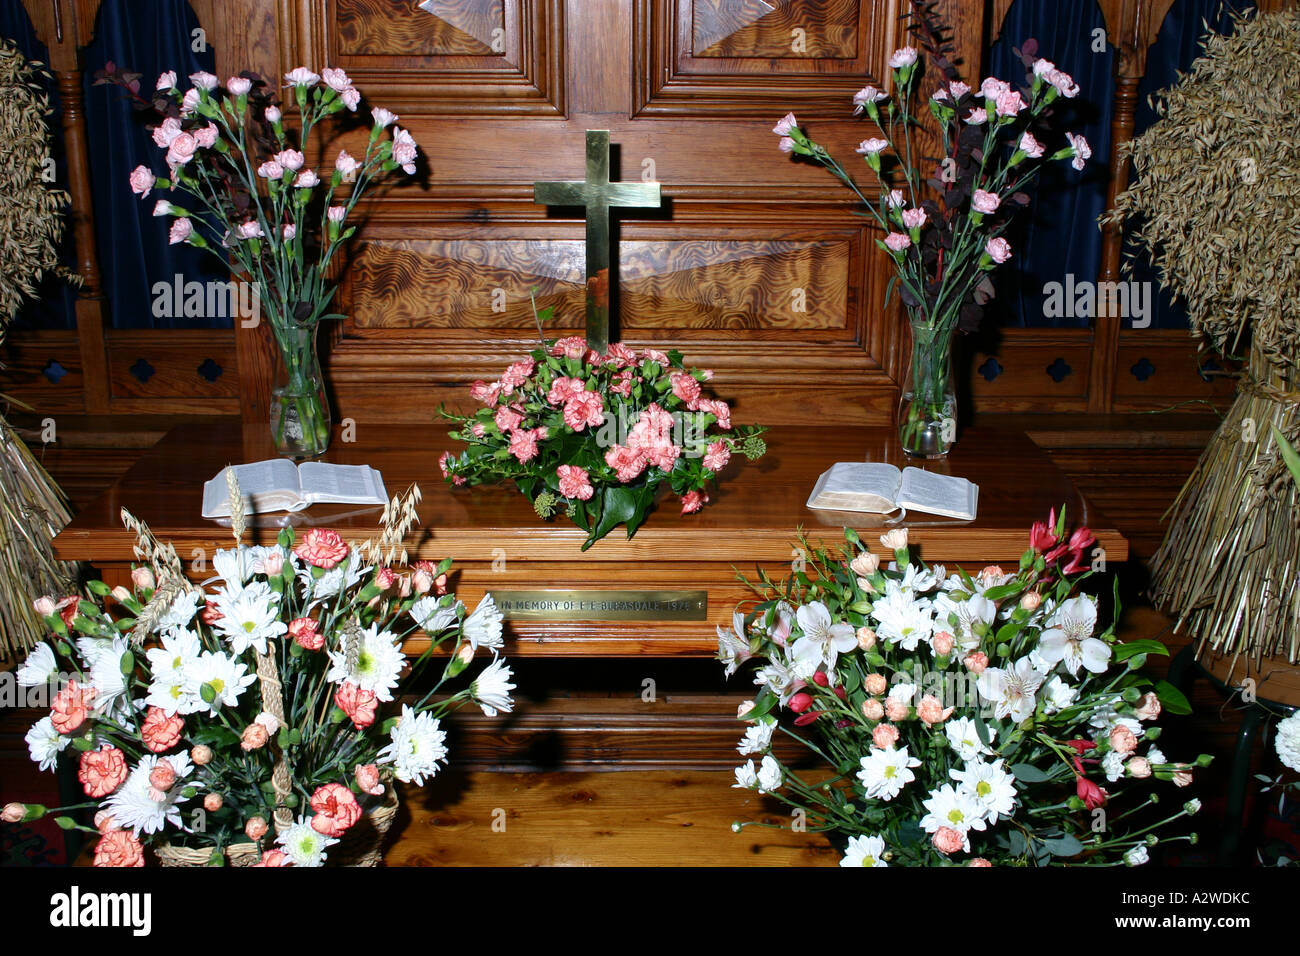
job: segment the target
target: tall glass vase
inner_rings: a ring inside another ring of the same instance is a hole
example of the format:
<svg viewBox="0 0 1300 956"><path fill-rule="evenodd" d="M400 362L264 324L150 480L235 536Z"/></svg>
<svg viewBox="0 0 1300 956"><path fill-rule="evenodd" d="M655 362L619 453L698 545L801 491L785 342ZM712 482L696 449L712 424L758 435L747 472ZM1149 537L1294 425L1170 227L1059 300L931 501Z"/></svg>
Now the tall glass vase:
<svg viewBox="0 0 1300 956"><path fill-rule="evenodd" d="M956 398L952 383L951 328L935 328L923 321L915 320L909 322L911 329L911 349L902 390L898 418L901 442L906 456L925 459L940 459L945 457L956 440Z"/></svg>
<svg viewBox="0 0 1300 956"><path fill-rule="evenodd" d="M304 327L291 323L287 329L278 330L276 334L280 360L272 392L270 415L272 438L277 451L281 456L297 459L313 458L321 454L328 448L331 432L331 416L316 345L316 326Z"/></svg>

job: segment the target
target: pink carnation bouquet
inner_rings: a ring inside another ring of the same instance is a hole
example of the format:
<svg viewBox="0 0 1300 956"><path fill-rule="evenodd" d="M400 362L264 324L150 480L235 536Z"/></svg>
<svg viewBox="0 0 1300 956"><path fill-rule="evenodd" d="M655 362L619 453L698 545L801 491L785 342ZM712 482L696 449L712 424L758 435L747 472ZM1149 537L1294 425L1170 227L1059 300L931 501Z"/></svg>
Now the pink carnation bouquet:
<svg viewBox="0 0 1300 956"><path fill-rule="evenodd" d="M751 461L764 455L763 426L733 425L729 404L707 396L704 386L712 377L712 371L686 368L678 351L636 350L616 342L604 356L592 350L581 336L542 341L540 348L508 367L497 382L475 381L470 395L483 406L470 416L443 415L461 426L450 435L469 446L458 454L447 451L439 458L444 477L456 487L511 479L545 520L563 512L588 535L583 551L623 523L630 539L644 520L663 484L679 497L682 515L697 512L709 502L707 490L739 452ZM549 308L538 315L539 327L551 315Z"/></svg>
<svg viewBox="0 0 1300 956"><path fill-rule="evenodd" d="M211 554L208 581L191 584L172 547L160 545L142 523L123 514L138 536L136 554L146 562L133 570L129 587L90 582L90 597L40 598L34 603L49 632L16 674L18 683L49 695L50 711L25 736L33 759L44 771L71 761L88 802L57 808L9 802L1 814L8 824L53 814L61 827L95 834L95 866L143 866L151 843L165 862L185 850L191 862L308 866L350 860L348 838L365 815L395 806L395 781L422 786L450 757L441 721L451 710L474 703L490 716L512 710L512 673L501 656L502 620L489 595L472 613L446 588L450 561L407 563L400 542L414 520L418 488L389 506L382 537L355 546L328 529L284 530L272 546L239 545ZM232 480L231 497L237 543L243 535L242 499Z"/></svg>

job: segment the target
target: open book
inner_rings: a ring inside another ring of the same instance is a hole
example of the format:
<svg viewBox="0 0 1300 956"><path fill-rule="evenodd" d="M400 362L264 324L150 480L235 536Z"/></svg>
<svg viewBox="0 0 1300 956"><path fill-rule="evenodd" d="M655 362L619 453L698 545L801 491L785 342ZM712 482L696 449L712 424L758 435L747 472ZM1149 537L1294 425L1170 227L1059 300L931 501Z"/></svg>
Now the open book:
<svg viewBox="0 0 1300 956"><path fill-rule="evenodd" d="M978 486L964 478L935 474L916 467L907 467L901 471L891 464L866 462L840 462L820 476L807 503L807 507L818 510L852 511L885 514L901 508L965 520L974 520L977 510Z"/></svg>
<svg viewBox="0 0 1300 956"><path fill-rule="evenodd" d="M282 458L234 466L247 511L251 514L279 511L297 512L316 502L349 503L384 505L388 500L380 472L366 465L340 465L308 461L296 466L291 460ZM226 469L222 469L213 479L205 482L202 511L203 518L229 517L230 513Z"/></svg>

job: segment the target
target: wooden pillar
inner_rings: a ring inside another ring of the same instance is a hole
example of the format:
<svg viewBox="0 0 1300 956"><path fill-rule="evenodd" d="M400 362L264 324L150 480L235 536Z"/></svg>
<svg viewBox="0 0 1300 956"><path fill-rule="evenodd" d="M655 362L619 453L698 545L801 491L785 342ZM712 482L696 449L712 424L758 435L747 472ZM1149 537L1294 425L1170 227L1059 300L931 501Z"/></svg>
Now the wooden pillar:
<svg viewBox="0 0 1300 956"><path fill-rule="evenodd" d="M23 0L37 35L47 48L49 64L56 77L62 108L62 126L67 164L68 188L72 202L68 217L72 226L79 274L83 280L76 302L76 318L87 413L107 413L110 396L104 314L105 305L96 244L79 48L90 43L100 0Z"/></svg>

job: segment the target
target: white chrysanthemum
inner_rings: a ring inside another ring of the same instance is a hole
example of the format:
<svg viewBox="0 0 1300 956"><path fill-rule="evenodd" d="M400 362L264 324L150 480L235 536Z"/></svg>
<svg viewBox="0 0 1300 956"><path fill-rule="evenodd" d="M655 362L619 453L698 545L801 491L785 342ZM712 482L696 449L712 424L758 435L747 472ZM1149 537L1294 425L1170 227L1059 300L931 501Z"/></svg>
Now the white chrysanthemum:
<svg viewBox="0 0 1300 956"><path fill-rule="evenodd" d="M839 654L847 652L857 647L855 628L847 622L834 623L829 610L823 603L814 601L797 609L796 617L802 636L795 641L791 650L792 661L796 672L805 679L809 678L824 664L829 672L834 669Z"/></svg>
<svg viewBox="0 0 1300 956"><path fill-rule="evenodd" d="M1073 704L1078 694L1078 689L1066 683L1059 675L1055 675L1047 683L1043 690L1043 696L1045 704L1045 713L1049 715L1057 713Z"/></svg>
<svg viewBox="0 0 1300 956"><path fill-rule="evenodd" d="M876 632L879 637L907 651L914 651L920 642L929 640L934 629L933 608L929 600L914 597L903 592L892 580L887 587L885 596L874 604L872 612L877 621Z"/></svg>
<svg viewBox="0 0 1300 956"><path fill-rule="evenodd" d="M996 824L1001 817L1013 816L1016 794L1013 776L1005 771L1000 760L989 762L975 760L967 763L962 770L952 769L949 776L958 781L959 791L968 795L981 807L990 824Z"/></svg>
<svg viewBox="0 0 1300 956"><path fill-rule="evenodd" d="M1300 771L1300 710L1278 723L1275 741L1275 749L1282 763L1293 770Z"/></svg>
<svg viewBox="0 0 1300 956"><path fill-rule="evenodd" d="M133 830L136 836L160 832L168 822L185 830L178 805L186 801L184 780L191 773L192 767L188 755L183 752L165 757L147 753L130 773L125 783L114 792L101 806L110 813L117 827ZM177 775L176 783L165 793L160 793L154 789L149 779L153 769L161 762L168 762Z"/></svg>
<svg viewBox="0 0 1300 956"><path fill-rule="evenodd" d="M907 747L885 749L873 748L868 756L861 758L861 768L857 774L868 797L888 801L897 796L906 785L916 779L912 769L921 765L921 761L909 756Z"/></svg>
<svg viewBox="0 0 1300 956"><path fill-rule="evenodd" d="M849 839L845 854L839 863L840 867L888 867L883 857L885 850L885 844L883 838L876 836L854 836Z"/></svg>
<svg viewBox="0 0 1300 956"><path fill-rule="evenodd" d="M770 748L773 735L776 728L776 721L770 718L764 718L747 728L744 736L736 748L741 756L766 753Z"/></svg>
<svg viewBox="0 0 1300 956"><path fill-rule="evenodd" d="M1108 752L1101 758L1101 767L1109 782L1115 782L1125 775L1125 769L1124 762L1127 755L1113 750Z"/></svg>
<svg viewBox="0 0 1300 956"><path fill-rule="evenodd" d="M326 679L335 684L349 679L365 690L373 692L379 701L391 701L406 661L399 642L391 632L378 630L378 624L374 624L350 639L345 634L338 651L328 651L331 666ZM359 642L354 665L349 669L347 660L352 641Z"/></svg>
<svg viewBox="0 0 1300 956"><path fill-rule="evenodd" d="M56 658L52 649L48 644L41 642L34 647L24 663L16 672L16 678L18 685L26 687L38 686L47 683L56 670L57 666Z"/></svg>
<svg viewBox="0 0 1300 956"><path fill-rule="evenodd" d="M231 707L236 705L242 692L257 679L255 673L248 673L245 664L218 652L203 652L187 670L184 692L199 699L199 709L206 709L215 716L220 706ZM202 700L203 694L202 689L205 685L211 688L214 697L211 703Z"/></svg>
<svg viewBox="0 0 1300 956"><path fill-rule="evenodd" d="M492 649L500 648L503 644L502 631L503 616L496 607L493 597L490 593L485 595L476 608L464 621L463 632L472 649L476 652L480 646Z"/></svg>
<svg viewBox="0 0 1300 956"><path fill-rule="evenodd" d="M506 666L505 661L494 656L492 663L483 670L471 685L471 696L479 705L486 716L495 717L501 712L508 713L512 710L513 702L509 694L517 686L509 682L512 675L511 667Z"/></svg>
<svg viewBox="0 0 1300 956"><path fill-rule="evenodd" d="M992 755L992 750L984 744L979 736L975 721L968 717L959 717L944 723L944 730L951 746L959 758L964 762L970 762L982 755ZM991 743L996 740L997 728L985 726Z"/></svg>
<svg viewBox="0 0 1300 956"><path fill-rule="evenodd" d="M320 578L313 577L313 566L302 564L297 571L297 578L301 586L311 594L310 606L314 607L324 600L333 597L355 585L370 569L364 562L358 550L352 549L347 557L333 568L323 572Z"/></svg>
<svg viewBox="0 0 1300 956"><path fill-rule="evenodd" d="M83 665L83 669L89 672L104 655L113 653L113 639L109 638L89 637L81 637L75 640L76 649Z"/></svg>
<svg viewBox="0 0 1300 956"><path fill-rule="evenodd" d="M1043 682L1043 675L1034 668L1032 662L1026 657L1019 660L1007 668L989 668L979 675L976 687L981 697L994 705L997 719L1011 718L1017 724L1029 718L1034 712L1036 704L1036 692Z"/></svg>
<svg viewBox="0 0 1300 956"><path fill-rule="evenodd" d="M1112 651L1104 642L1091 636L1097 622L1097 609L1094 601L1085 596L1078 596L1062 603L1047 621L1048 627L1041 635L1038 650L1044 660L1052 664L1063 662L1068 672L1074 677L1081 666L1093 673L1104 673L1108 667Z"/></svg>
<svg viewBox="0 0 1300 956"><path fill-rule="evenodd" d="M1125 864L1131 867L1143 865L1149 862L1149 853L1147 848L1144 844L1140 844L1131 848L1124 853L1123 857Z"/></svg>
<svg viewBox="0 0 1300 956"><path fill-rule="evenodd" d="M783 775L780 765L770 754L763 757L757 775L758 793L774 792L779 789L783 781Z"/></svg>
<svg viewBox="0 0 1300 956"><path fill-rule="evenodd" d="M25 735L25 740L28 746L31 759L39 765L39 769L43 771L54 768L58 755L71 743L71 738L60 735L53 726L51 717L47 716L38 721Z"/></svg>
<svg viewBox="0 0 1300 956"><path fill-rule="evenodd" d="M187 627L204 602L204 598L201 592L187 590L177 595L173 600L166 611L160 617L158 623L154 629L154 633L161 633L171 629Z"/></svg>
<svg viewBox="0 0 1300 956"><path fill-rule="evenodd" d="M169 715L194 713L208 708L197 692L197 684L191 684L188 678L201 653L199 637L190 631L174 630L163 635L161 648L150 648L146 653L152 676L146 703L160 708Z"/></svg>
<svg viewBox="0 0 1300 956"><path fill-rule="evenodd" d="M917 684L900 681L892 685L889 689L888 694L888 698L906 704L910 704L913 700L915 696L917 688ZM901 676L903 672L896 672L895 677Z"/></svg>
<svg viewBox="0 0 1300 956"><path fill-rule="evenodd" d="M110 713L126 692L126 681L122 669L122 661L129 648L125 638L119 637L110 642L108 649L97 655L90 669L90 680L96 691L96 695L93 705L95 713Z"/></svg>
<svg viewBox="0 0 1300 956"><path fill-rule="evenodd" d="M300 816L297 821L277 836L276 841L296 867L319 867L323 865L327 849L337 843L337 839L328 837L312 828L308 819L304 816Z"/></svg>
<svg viewBox="0 0 1300 956"><path fill-rule="evenodd" d="M447 600L446 606L440 606L446 598L430 595L413 603L409 611L410 616L422 629L431 635L439 634L455 624L458 618L459 610L465 606L457 600Z"/></svg>
<svg viewBox="0 0 1300 956"><path fill-rule="evenodd" d="M280 620L278 595L263 581L255 581L246 587L237 590L230 587L223 588L216 594L215 603L221 616L214 626L228 643L233 654L240 655L251 647L261 654L268 653L268 640L277 638L288 632L287 624Z"/></svg>
<svg viewBox="0 0 1300 956"><path fill-rule="evenodd" d="M416 714L410 706L403 704L401 719L390 731L391 742L380 751L376 759L378 763L390 763L394 765L396 778L404 782L413 782L418 786L423 786L425 777L435 775L439 769L438 763L446 759L448 752L445 746L446 733L440 729L438 720L425 713Z"/></svg>
<svg viewBox="0 0 1300 956"><path fill-rule="evenodd" d="M968 833L972 830L982 831L987 828L984 809L972 795L948 784L930 792L929 798L921 802L928 812L920 821L921 827L928 833L934 833L942 826L954 830L963 837L963 851L970 852Z"/></svg>

